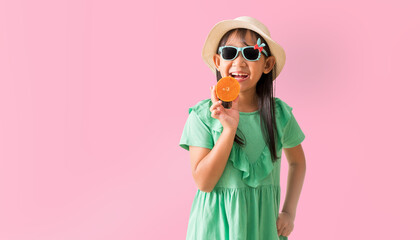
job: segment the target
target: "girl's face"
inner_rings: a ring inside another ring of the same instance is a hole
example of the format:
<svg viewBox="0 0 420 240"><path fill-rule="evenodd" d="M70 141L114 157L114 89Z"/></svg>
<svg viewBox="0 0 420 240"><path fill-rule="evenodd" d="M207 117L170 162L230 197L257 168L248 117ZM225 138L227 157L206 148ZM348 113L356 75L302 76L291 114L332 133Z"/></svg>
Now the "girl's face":
<svg viewBox="0 0 420 240"><path fill-rule="evenodd" d="M274 66L275 62L274 56L267 57L262 52L260 59L256 61L248 61L243 57L241 52L239 52L237 57L233 60L224 60L219 54L215 54L213 58L215 65L218 69L223 77L229 76L234 77L237 79L241 87L241 92L249 89L256 88L256 85L260 78L263 72L267 74L271 71ZM249 29L246 34L245 41L247 45L244 44L239 36L236 31L232 33L225 45L228 46L234 46L238 47L253 46L258 42L256 36L252 35ZM243 78L236 75L239 73L248 75L244 78Z"/></svg>

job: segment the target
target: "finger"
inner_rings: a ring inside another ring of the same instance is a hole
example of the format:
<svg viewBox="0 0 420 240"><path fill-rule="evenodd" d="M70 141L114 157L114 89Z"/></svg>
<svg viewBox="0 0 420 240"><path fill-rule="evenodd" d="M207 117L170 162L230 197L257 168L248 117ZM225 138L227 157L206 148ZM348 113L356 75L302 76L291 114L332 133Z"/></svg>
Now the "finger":
<svg viewBox="0 0 420 240"><path fill-rule="evenodd" d="M288 236L289 236L293 230L293 227L288 227L285 233L287 237Z"/></svg>
<svg viewBox="0 0 420 240"><path fill-rule="evenodd" d="M213 103L217 102L219 100L216 94L216 88L213 84L211 91L211 99Z"/></svg>
<svg viewBox="0 0 420 240"><path fill-rule="evenodd" d="M292 229L293 228L289 225L286 226L286 224L281 232L283 236L288 236L290 233Z"/></svg>
<svg viewBox="0 0 420 240"><path fill-rule="evenodd" d="M288 236L289 234L289 232L287 228L283 229L283 231L281 233L282 236Z"/></svg>
<svg viewBox="0 0 420 240"><path fill-rule="evenodd" d="M285 236L289 236L291 232L291 231L292 230L288 229L284 231L283 235Z"/></svg>
<svg viewBox="0 0 420 240"><path fill-rule="evenodd" d="M211 86L210 88L211 96L211 100L213 104L216 102L215 97L213 93L213 87L215 86Z"/></svg>
<svg viewBox="0 0 420 240"><path fill-rule="evenodd" d="M220 115L222 109L220 109L224 107L220 106L218 107L213 108L211 112L212 112L212 117L214 118L218 118Z"/></svg>
<svg viewBox="0 0 420 240"><path fill-rule="evenodd" d="M213 110L211 114L211 118L212 117L216 119L218 119L218 115L217 110Z"/></svg>
<svg viewBox="0 0 420 240"><path fill-rule="evenodd" d="M285 230L284 226L280 226L282 227L278 228L278 231L279 235L283 235L284 233L284 228Z"/></svg>
<svg viewBox="0 0 420 240"><path fill-rule="evenodd" d="M210 106L210 111L211 111L220 106L222 103L221 101L216 101L218 102L213 103L211 107Z"/></svg>

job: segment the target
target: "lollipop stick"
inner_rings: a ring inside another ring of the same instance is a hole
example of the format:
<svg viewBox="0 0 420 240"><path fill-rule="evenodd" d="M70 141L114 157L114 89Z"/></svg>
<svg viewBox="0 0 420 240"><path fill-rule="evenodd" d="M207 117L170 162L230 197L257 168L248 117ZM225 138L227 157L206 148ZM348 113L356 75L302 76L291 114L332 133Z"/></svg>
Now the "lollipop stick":
<svg viewBox="0 0 420 240"><path fill-rule="evenodd" d="M228 102L222 101L222 106L227 109L230 109L232 106L232 102L230 101Z"/></svg>

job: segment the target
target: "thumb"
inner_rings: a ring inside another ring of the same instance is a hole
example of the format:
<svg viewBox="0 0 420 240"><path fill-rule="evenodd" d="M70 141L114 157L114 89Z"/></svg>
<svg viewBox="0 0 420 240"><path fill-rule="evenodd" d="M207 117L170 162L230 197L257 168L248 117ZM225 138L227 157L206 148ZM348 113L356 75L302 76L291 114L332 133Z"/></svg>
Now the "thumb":
<svg viewBox="0 0 420 240"><path fill-rule="evenodd" d="M236 99L232 101L232 105L231 108L237 110L238 110L239 100L239 94Z"/></svg>

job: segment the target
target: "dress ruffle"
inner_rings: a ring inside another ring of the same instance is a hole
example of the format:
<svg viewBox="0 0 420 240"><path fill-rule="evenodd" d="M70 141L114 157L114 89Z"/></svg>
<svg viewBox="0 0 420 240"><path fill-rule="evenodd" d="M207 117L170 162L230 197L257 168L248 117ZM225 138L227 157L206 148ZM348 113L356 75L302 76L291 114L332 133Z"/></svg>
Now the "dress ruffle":
<svg viewBox="0 0 420 240"><path fill-rule="evenodd" d="M247 155L238 145L234 144L234 150L238 156L230 156L229 159L232 163L234 167L242 172L242 178L243 182L249 186L254 187L254 188L258 186L262 180L266 178L270 174L274 167L271 159L271 155L267 145L257 160L256 162L250 163Z"/></svg>

